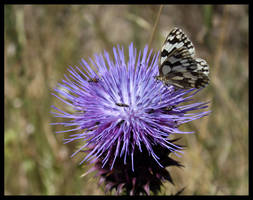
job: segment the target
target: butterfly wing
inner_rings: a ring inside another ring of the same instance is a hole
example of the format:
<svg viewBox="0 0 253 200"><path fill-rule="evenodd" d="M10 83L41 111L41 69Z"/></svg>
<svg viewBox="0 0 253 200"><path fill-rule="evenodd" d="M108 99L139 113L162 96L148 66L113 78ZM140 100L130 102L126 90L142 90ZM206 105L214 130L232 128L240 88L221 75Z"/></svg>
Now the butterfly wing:
<svg viewBox="0 0 253 200"><path fill-rule="evenodd" d="M195 52L194 47L192 43L182 31L182 29L174 28L167 37L163 45L161 50L159 62L160 62L159 69L159 74L158 79L164 82L165 85L173 85L179 88L198 88L205 87L208 82L208 72L209 74L208 66L205 60L198 58L193 58Z"/></svg>
<svg viewBox="0 0 253 200"><path fill-rule="evenodd" d="M164 61L159 70L160 76L161 78L162 76L162 81L167 85L173 85L179 88L198 88L205 87L208 83L209 79L208 78L208 72L209 74L208 66L205 60L199 58L195 59L188 55L187 56L187 52L188 51L183 48L182 49L178 49L170 56Z"/></svg>
<svg viewBox="0 0 253 200"><path fill-rule="evenodd" d="M184 48L187 52L189 56L193 57L195 53L195 51L194 47L192 43L188 38L183 32L182 30L178 28L174 28L169 34L166 39L162 47L160 55L160 63L163 63L167 57L168 57L176 50L182 48Z"/></svg>

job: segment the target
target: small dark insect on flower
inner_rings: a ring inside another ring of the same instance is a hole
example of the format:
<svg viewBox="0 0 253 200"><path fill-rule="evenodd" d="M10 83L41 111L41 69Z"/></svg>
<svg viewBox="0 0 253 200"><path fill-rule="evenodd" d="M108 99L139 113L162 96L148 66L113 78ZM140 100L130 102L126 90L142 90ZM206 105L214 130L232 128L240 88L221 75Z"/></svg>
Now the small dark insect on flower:
<svg viewBox="0 0 253 200"><path fill-rule="evenodd" d="M117 125L117 126L121 126L121 124L123 124L125 120L121 120Z"/></svg>
<svg viewBox="0 0 253 200"><path fill-rule="evenodd" d="M95 61L89 59L92 66L83 59L80 65L82 69L86 71L84 74L79 67L74 68L70 67L69 71L70 75L66 76L54 91L53 95L61 101L72 108L72 112L69 113L54 106L52 106L55 112L51 112L57 117L63 118L64 122L52 123L54 125L63 125L67 130L57 132L70 132L69 136L65 139L65 143L76 141L80 141L80 147L72 156L80 152L85 156L79 164L89 161L94 164L94 169L98 171L99 176L106 185L106 190L116 189L117 193L123 192L134 195L155 193L159 192L164 179L173 183L169 173L165 168L169 166L180 166L180 164L167 156L174 154L182 153L183 148L172 140L170 136L175 134L190 133L179 130L178 126L208 115L209 111L201 110L208 107L208 102L200 102L188 103L193 100L193 96L200 90L190 89L175 89L174 86L168 87L164 86L163 82L159 81L153 78L158 74L158 59L159 53L152 55L152 51L149 52L147 45L143 51L137 52L132 43L128 50L128 55L126 59L123 47L113 48L114 57L113 61L107 52L102 55L95 55ZM97 74L91 69L97 68ZM94 78L90 79L89 77L102 77L98 79ZM88 84L93 82L100 84Z"/></svg>
<svg viewBox="0 0 253 200"><path fill-rule="evenodd" d="M118 106L123 107L129 107L129 105L122 103L114 103Z"/></svg>
<svg viewBox="0 0 253 200"><path fill-rule="evenodd" d="M167 106L169 107L164 107L163 110L166 111L172 111L173 108L175 108L175 106Z"/></svg>
<svg viewBox="0 0 253 200"><path fill-rule="evenodd" d="M100 80L96 78L91 78L87 81L90 83L92 82L96 83Z"/></svg>
<svg viewBox="0 0 253 200"><path fill-rule="evenodd" d="M156 112L155 111L154 109L153 109L149 109L145 112L149 114Z"/></svg>

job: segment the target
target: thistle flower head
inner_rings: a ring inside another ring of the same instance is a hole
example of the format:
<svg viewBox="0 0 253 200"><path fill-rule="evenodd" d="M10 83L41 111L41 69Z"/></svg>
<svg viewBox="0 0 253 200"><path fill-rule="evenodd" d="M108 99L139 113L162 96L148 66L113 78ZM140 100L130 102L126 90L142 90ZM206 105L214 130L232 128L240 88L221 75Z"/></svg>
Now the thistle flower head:
<svg viewBox="0 0 253 200"><path fill-rule="evenodd" d="M207 107L206 103L194 103L186 105L179 105L182 103L191 101L191 99L198 92L193 89L185 90L175 90L173 86L169 87L164 86L162 82L157 81L155 77L158 73L158 54L152 55L152 51L148 52L148 47L145 47L144 52L137 52L132 43L128 50L128 57L125 56L123 47L118 47L113 49L114 57L113 61L105 50L104 55L95 55L95 62L90 58L90 65L84 60L80 63L80 67L70 67L68 70L69 74L55 90L55 96L73 109L74 113L69 113L53 106L57 112L53 112L55 116L68 119L68 121L52 124L60 124L68 127L73 126L75 127L61 132L76 132L65 139L67 143L73 141L79 140L83 142L82 146L72 155L76 155L78 152L88 150L87 153L81 163L88 160L99 161L102 170L106 165L108 170L112 170L116 162L120 160L125 165L130 165L133 173L136 167L136 155L143 152L161 168L168 166L161 159L161 154L158 149L166 149L170 152L177 153L183 148L174 144L171 140L171 135L178 133L188 133L178 130L179 125L202 117L208 114L208 111L198 111L190 114L189 111L199 110Z"/></svg>

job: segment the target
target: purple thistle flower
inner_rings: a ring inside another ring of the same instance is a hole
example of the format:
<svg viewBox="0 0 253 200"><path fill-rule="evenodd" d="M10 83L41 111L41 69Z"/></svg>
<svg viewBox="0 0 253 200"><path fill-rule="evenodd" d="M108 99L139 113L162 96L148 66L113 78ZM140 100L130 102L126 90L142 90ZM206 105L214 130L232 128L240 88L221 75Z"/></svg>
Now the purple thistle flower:
<svg viewBox="0 0 253 200"><path fill-rule="evenodd" d="M149 161L151 170L153 175L157 168L164 169L170 165L175 165L180 166L180 164L171 159L167 162L169 158L163 158L168 156L171 152L176 154L182 152L182 148L171 140L171 135L192 132L183 132L178 129L179 125L202 117L208 115L209 111L198 111L201 109L207 108L207 103L194 103L186 105L178 105L182 103L191 101L193 96L199 91L194 89L184 90L175 90L173 86L169 87L164 86L162 82L158 81L154 78L158 73L158 54L152 55L152 49L149 53L147 45L142 54L141 50L138 54L132 43L129 47L129 58L125 61L124 49L119 47L113 49L114 55L114 62L109 57L109 55L105 50L104 55L95 55L95 62L90 58L91 67L84 59L80 64L81 70L78 66L68 68L69 76L65 76L65 80L58 84L58 88L54 89L57 94L52 94L74 110L74 113L68 113L54 106L52 106L57 112L53 112L54 116L67 119L68 121L57 123L51 123L54 125L63 125L67 127L75 127L58 133L75 131L75 133L65 139L66 143L78 140L84 142L81 146L72 156L76 155L79 152L87 152L84 158L81 162L88 161L95 164L95 169L100 170L100 177L106 174L107 180L105 178L109 191L115 186L119 192L124 185L125 190L133 194L139 194L141 190L133 189L133 182L139 181L134 174L128 178L129 185L126 182L127 176L124 178L119 178L117 184L115 177L109 180L110 173L124 169L130 173L140 172L149 164L142 165L139 160L142 156ZM151 184L147 186L149 180L145 180L139 188L144 188L143 193L149 194L147 187L156 187ZM166 172L159 172L161 176L154 176L172 181ZM159 189L150 190L156 193ZM197 111L193 113L189 111ZM109 184L110 180L113 184Z"/></svg>

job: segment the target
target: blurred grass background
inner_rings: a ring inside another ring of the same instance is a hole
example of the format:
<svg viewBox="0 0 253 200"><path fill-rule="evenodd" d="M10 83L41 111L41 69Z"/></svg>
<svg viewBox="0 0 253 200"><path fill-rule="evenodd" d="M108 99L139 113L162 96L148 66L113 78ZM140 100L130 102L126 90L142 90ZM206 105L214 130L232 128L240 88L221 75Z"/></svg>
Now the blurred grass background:
<svg viewBox="0 0 253 200"><path fill-rule="evenodd" d="M62 79L68 65L78 65L82 57L87 60L95 53L102 53L105 48L109 53L114 45L119 44L127 46L133 41L135 46L140 50L149 42L160 5L18 5L5 5L5 44L4 53L5 59L4 74L5 89L4 98L5 110L4 114L5 122L4 138L5 148L4 172L5 184L4 190L6 195L28 194L33 195L99 195L104 194L102 188L97 186L97 180L90 175L83 178L79 177L88 169L86 165L79 166L79 158L70 159L70 155L75 151L77 144L62 144L63 134L53 134L62 127L50 126L49 123L56 121L50 114L50 105L59 105L59 101L50 94L50 90ZM166 183L161 194L169 195L186 186L184 195L248 195L248 5L165 5L162 10L152 44L152 48L158 52L168 32L175 26L182 28L188 35L195 45L197 56L206 59L210 66L210 85L197 95L196 101L204 101L211 100L210 108L212 112L210 116L197 120L182 127L185 130L195 130L196 134L183 136L182 143L188 146L181 158L177 158L185 167L181 169L171 168L175 186Z"/></svg>

